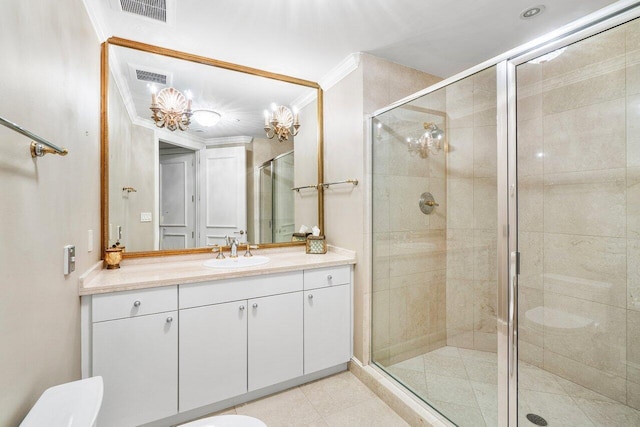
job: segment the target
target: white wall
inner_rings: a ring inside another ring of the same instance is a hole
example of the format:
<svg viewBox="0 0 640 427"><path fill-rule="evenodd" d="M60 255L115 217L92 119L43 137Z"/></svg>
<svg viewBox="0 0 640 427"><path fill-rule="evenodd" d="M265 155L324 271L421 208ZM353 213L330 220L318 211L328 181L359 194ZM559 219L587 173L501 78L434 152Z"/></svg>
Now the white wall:
<svg viewBox="0 0 640 427"><path fill-rule="evenodd" d="M5 1L0 16L0 51L2 55L0 71L0 115L14 121L33 132L69 149L68 157L47 156L33 161L28 152L29 139L5 128L0 128L0 294L0 426L13 426L18 424L42 392L50 386L80 378L80 349L78 276L100 258L99 129L99 44L81 0L34 0L30 1ZM64 244L75 244L77 249L77 271L65 277L62 272L63 248ZM92 252L88 252L87 232L91 228L95 234Z"/></svg>

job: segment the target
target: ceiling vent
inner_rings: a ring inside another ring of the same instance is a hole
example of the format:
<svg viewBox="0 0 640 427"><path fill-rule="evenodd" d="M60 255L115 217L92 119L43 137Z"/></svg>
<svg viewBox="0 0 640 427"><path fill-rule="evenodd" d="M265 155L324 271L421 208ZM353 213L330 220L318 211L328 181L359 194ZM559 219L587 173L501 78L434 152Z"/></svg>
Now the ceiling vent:
<svg viewBox="0 0 640 427"><path fill-rule="evenodd" d="M135 14L166 23L167 21L167 0L120 0L120 5L123 11Z"/></svg>
<svg viewBox="0 0 640 427"><path fill-rule="evenodd" d="M138 69L135 70L137 80L160 84L165 86L167 83L167 77L166 75Z"/></svg>

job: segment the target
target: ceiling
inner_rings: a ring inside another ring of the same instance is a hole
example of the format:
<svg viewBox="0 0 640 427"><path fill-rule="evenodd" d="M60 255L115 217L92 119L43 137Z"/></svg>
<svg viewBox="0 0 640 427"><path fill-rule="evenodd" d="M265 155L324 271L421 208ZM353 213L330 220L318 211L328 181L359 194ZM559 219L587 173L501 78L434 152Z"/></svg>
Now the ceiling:
<svg viewBox="0 0 640 427"><path fill-rule="evenodd" d="M315 89L303 86L182 60L118 46L111 46L109 53L110 71L132 122L153 128L150 107L152 85L158 92L166 87L174 87L184 94L191 93L194 113L200 110L214 111L221 115L220 121L213 127L200 126L193 118L188 130L190 138L203 143L226 143L230 137L264 137L264 110L270 108L271 103L290 106L300 99L311 98L315 95ZM138 71L152 73L166 77L166 84L152 83L138 78ZM312 132L316 128L307 120L301 130Z"/></svg>
<svg viewBox="0 0 640 427"><path fill-rule="evenodd" d="M352 52L365 52L445 78L544 34L552 30L615 2L611 0L456 0L328 0L167 0L167 24L120 10L120 0L84 0L99 35L102 39L117 36L319 82L338 64ZM545 4L545 11L533 19L523 20L519 16L522 11L537 4ZM161 0L121 0L130 3L153 4Z"/></svg>
<svg viewBox="0 0 640 427"><path fill-rule="evenodd" d="M445 78L471 67L615 2L611 0L370 0L183 0L84 0L99 37L103 40L115 36L313 81L329 84L330 76L356 52L366 52L429 73ZM122 49L110 55L111 68L133 122L153 127L149 112L150 94L148 86L136 80L132 67L146 66L149 71L160 70L171 75L171 85L182 91L189 90L194 94L194 109L210 109L222 113L222 121L213 128L199 128L193 123L188 132L191 137L204 141L240 136L257 137L263 134L263 111L272 102L289 105L301 99L309 100L307 88L208 67ZM166 4L166 22L121 10L128 5L149 12L157 9L148 5ZM545 11L528 21L519 17L521 12L543 1Z"/></svg>

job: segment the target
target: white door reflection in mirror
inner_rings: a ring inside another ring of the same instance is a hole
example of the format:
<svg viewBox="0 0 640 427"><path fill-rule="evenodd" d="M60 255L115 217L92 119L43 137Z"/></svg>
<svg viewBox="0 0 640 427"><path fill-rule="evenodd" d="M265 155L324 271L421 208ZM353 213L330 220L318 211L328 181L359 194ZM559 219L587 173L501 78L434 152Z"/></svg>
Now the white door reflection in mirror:
<svg viewBox="0 0 640 427"><path fill-rule="evenodd" d="M194 151L185 151L181 153L175 153L175 149L164 150L160 149L160 180L160 249L184 249L196 247L195 227L196 223L195 211L195 178L196 174L195 164L196 156Z"/></svg>
<svg viewBox="0 0 640 427"><path fill-rule="evenodd" d="M209 148L202 151L201 165L203 180L203 185L201 197L201 235L200 246L225 245L225 236L236 237L241 241L245 241L245 234L247 229L246 206L246 155L245 148L241 146L233 147Z"/></svg>

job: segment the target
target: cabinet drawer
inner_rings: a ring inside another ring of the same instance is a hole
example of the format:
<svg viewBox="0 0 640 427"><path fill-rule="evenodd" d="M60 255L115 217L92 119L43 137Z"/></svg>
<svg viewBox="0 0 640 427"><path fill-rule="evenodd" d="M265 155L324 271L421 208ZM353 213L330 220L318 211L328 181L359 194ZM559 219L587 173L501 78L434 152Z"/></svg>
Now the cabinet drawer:
<svg viewBox="0 0 640 427"><path fill-rule="evenodd" d="M132 317L170 311L177 309L177 286L168 286L157 288L101 294L92 296L92 322L98 322L108 320Z"/></svg>
<svg viewBox="0 0 640 427"><path fill-rule="evenodd" d="M351 268L348 264L344 266L339 266L308 270L304 270L304 290L347 284L350 283L351 277Z"/></svg>
<svg viewBox="0 0 640 427"><path fill-rule="evenodd" d="M212 281L183 285L179 286L179 297L180 309L241 300L272 295L301 291L303 286L303 271L285 273Z"/></svg>

